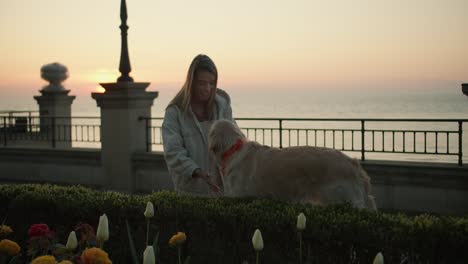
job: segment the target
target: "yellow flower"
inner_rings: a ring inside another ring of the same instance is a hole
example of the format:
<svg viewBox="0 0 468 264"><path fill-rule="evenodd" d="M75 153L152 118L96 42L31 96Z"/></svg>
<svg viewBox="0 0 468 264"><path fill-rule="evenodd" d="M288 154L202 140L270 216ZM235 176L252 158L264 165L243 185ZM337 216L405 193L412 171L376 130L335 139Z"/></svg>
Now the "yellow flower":
<svg viewBox="0 0 468 264"><path fill-rule="evenodd" d="M5 236L13 232L13 230L11 229L12 228L6 225L0 225L0 236Z"/></svg>
<svg viewBox="0 0 468 264"><path fill-rule="evenodd" d="M34 259L31 263L32 264L56 264L56 261L54 256L48 255L44 255L46 256L41 256Z"/></svg>
<svg viewBox="0 0 468 264"><path fill-rule="evenodd" d="M170 246L173 247L182 245L186 240L186 234L183 232L176 232L178 233L174 235L170 238L169 243Z"/></svg>
<svg viewBox="0 0 468 264"><path fill-rule="evenodd" d="M83 264L112 264L112 263L109 258L107 253L101 249L94 247L84 250L81 256L81 260Z"/></svg>
<svg viewBox="0 0 468 264"><path fill-rule="evenodd" d="M66 260L64 260L58 263L59 264L73 264L73 262Z"/></svg>
<svg viewBox="0 0 468 264"><path fill-rule="evenodd" d="M19 246L16 242L6 239L0 241L0 253L5 253L6 255L13 256L17 255L20 251L20 247Z"/></svg>

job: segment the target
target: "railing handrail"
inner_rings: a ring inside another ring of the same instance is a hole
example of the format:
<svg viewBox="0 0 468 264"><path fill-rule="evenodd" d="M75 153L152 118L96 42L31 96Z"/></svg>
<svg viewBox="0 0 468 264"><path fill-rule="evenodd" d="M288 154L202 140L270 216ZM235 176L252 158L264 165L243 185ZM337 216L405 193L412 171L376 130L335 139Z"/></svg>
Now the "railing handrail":
<svg viewBox="0 0 468 264"><path fill-rule="evenodd" d="M66 119L64 118L71 119L88 119L86 118L93 119L99 119L102 117L98 116L50 116L46 115L48 116L32 116L32 118L61 118ZM14 118L15 117L27 117L25 116L12 116L4 115L0 114L0 117Z"/></svg>
<svg viewBox="0 0 468 264"><path fill-rule="evenodd" d="M253 118L245 117L239 117L234 120L245 121L280 121L278 120L287 121L359 121L382 122L468 122L468 119L444 118L431 119L423 118L286 118L280 117L276 118L272 117L257 117ZM82 118L97 119L102 118L99 116L42 116L45 118L52 118L50 117L59 118ZM2 114L13 112L16 113L39 113L39 111L0 111L0 117L6 116ZM140 120L163 120L163 117L139 117ZM39 117L38 115L33 117Z"/></svg>
<svg viewBox="0 0 468 264"><path fill-rule="evenodd" d="M381 121L386 122L386 121L395 122L460 122L458 121L464 122L468 122L468 119L444 118L431 119L423 118L280 118L264 117L266 118L261 117L253 118L243 117L234 118L235 120L246 121L277 121L281 120L286 121L364 121L377 122ZM146 119L155 120L163 120L163 117L140 117L140 120Z"/></svg>
<svg viewBox="0 0 468 264"><path fill-rule="evenodd" d="M270 121L276 123L275 127L241 127L242 130L247 130L247 137L249 130L253 130L256 140L257 130L262 131L264 137L264 130L271 130L280 131L276 139L279 143L279 147L282 148L284 139L283 132L290 133L296 131L297 141L299 145L299 131L314 131L314 141L317 145L317 131L333 132L333 148L335 148L335 131L350 131L352 132L351 139L352 148L347 151L357 151L361 152L361 161L366 159L366 153L378 152L385 153L419 154L454 155L458 155L458 165L463 165L463 123L468 122L468 119L460 118L437 118L433 119L427 118L284 118L280 117L276 118L267 117L263 118L259 117L254 118L238 117L235 121ZM453 130L446 128L436 129L438 128L423 129L419 128L405 129L399 128L395 129L383 128L369 128L365 126L376 122L386 122L390 123L407 122L422 123L426 122L437 123L453 123L457 124L458 128ZM300 128L292 128L284 125L287 122L293 123L298 121L327 122L359 122L359 127L351 128L331 128L327 127L319 128L312 128L308 127ZM146 126L148 130L157 128L161 129L161 125L157 126L151 126L150 120L163 120L163 117L140 117L139 120L145 120ZM449 135L458 134L458 148L456 152L450 151ZM420 151L416 149L416 137L417 133L423 133L424 137L424 151ZM427 151L428 143L426 135L431 133L435 134L435 151ZM445 139L447 143L445 151L440 151L438 143L438 135L446 135ZM392 145L392 150L385 150L385 142L384 133L391 133L392 137L391 143ZM395 139L395 133L398 137L398 133L402 134L403 151L396 150ZM407 150L405 143L406 135L413 135L413 150ZM381 133L382 143L381 150L375 148L375 138L374 133ZM360 148L354 148L354 132L360 133ZM371 132L372 145L372 149L368 149L367 145L370 139L365 135ZM342 150L345 150L344 143L344 132L341 134ZM151 151L149 146L154 143L150 140L147 141L148 150ZM291 145L291 134L287 134L289 139L287 144ZM326 146L326 134L323 134L324 146ZM273 145L273 134L270 132L271 143ZM306 132L306 143L310 134ZM161 140L154 144L162 144L162 138Z"/></svg>
<svg viewBox="0 0 468 264"><path fill-rule="evenodd" d="M323 146L327 147L326 141L328 136L326 132L333 132L332 136L333 148L335 148L335 131L340 132L336 139L338 143L341 138L341 149L350 148L345 145L345 137L351 141L352 146L350 151L361 151L361 159L365 160L366 153L378 152L391 153L458 155L458 163L462 166L463 150L463 123L467 123L468 119L444 118L431 119L427 118L290 118L280 117L276 118L266 117L237 117L235 121L258 121L252 126L240 126L249 136L249 131L255 133L255 140L257 140L257 129L265 141L265 130L270 130L270 135L267 135L273 146L290 146L302 144L305 136L306 145L312 138L317 145L317 138L323 138ZM19 131L33 132L46 131L46 141L51 139L54 146L56 140L79 142L100 142L100 124L87 124L95 121L81 123L86 120L100 120L101 116L23 116L30 119L25 123L20 120L14 120L17 116L0 114L0 121L3 125L1 133L3 145L7 145L7 136L11 137L15 133L20 137ZM146 133L147 151L151 151L151 144L161 145L162 141L160 121L164 119L163 117L139 117L139 121L145 121ZM374 127L369 124L387 121L386 125L399 122L415 122L414 127L402 127L397 124L392 125L395 129L388 127ZM317 123L312 126L308 124L304 127L296 123L304 121L315 122L336 122L338 124L322 123L322 127L317 127ZM391 137L386 140L391 143L391 149L385 149L385 133L391 133ZM73 129L76 135L80 134L80 138L74 139L68 136ZM436 126L425 129L424 122L432 122ZM440 126L440 122L448 125L457 124L457 128ZM355 148L354 139L360 140L360 146ZM150 120L157 120L158 124L152 124ZM262 125L261 121L274 122ZM452 148L458 140L458 148ZM446 146L441 151L437 146ZM306 134L298 134L306 129ZM325 131L321 136L317 133L321 131ZM454 135L459 136L453 142ZM371 149L367 148L371 141ZM63 118L67 121L57 121ZM402 151L396 148L404 147ZM421 144L422 135L425 136ZM339 124L341 121L348 124ZM301 136L302 143L298 142ZM416 143L417 136L420 142ZM431 151L426 151L428 146ZM276 131L274 137L272 131ZM160 139L155 141L158 135ZM435 141L435 153L433 147ZM290 140L293 134L293 141ZM351 131L351 134L345 133Z"/></svg>
<svg viewBox="0 0 468 264"><path fill-rule="evenodd" d="M39 113L39 111L27 110L0 110L0 114L9 113Z"/></svg>
<svg viewBox="0 0 468 264"><path fill-rule="evenodd" d="M250 121L248 120L257 121L265 120L270 121L276 121L280 120L287 121L368 121L375 122L384 121L407 122L457 122L461 121L464 122L468 122L468 119L455 119L451 118L443 119L435 119L413 118L235 118L235 120L241 120Z"/></svg>
<svg viewBox="0 0 468 264"><path fill-rule="evenodd" d="M50 143L51 148L56 148L58 144L67 146L71 146L71 142L78 143L100 143L101 117L97 116L42 116L6 115L4 114L0 116L0 127L3 146L9 145L8 141L15 142L19 142L19 144L35 144L32 142L37 142L41 146ZM24 121L19 119L25 119Z"/></svg>

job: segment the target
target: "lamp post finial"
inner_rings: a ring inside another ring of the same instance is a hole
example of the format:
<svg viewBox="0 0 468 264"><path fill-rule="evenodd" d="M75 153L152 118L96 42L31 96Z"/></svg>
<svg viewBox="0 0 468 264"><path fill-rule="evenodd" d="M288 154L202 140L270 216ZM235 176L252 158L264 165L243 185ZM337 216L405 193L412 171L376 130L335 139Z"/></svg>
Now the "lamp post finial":
<svg viewBox="0 0 468 264"><path fill-rule="evenodd" d="M128 27L126 23L127 17L127 9L125 0L121 0L121 4L120 13L121 23L120 27L121 31L121 50L119 70L121 72L121 76L117 78L117 82L133 82L133 78L129 76L131 69L128 51L127 35Z"/></svg>

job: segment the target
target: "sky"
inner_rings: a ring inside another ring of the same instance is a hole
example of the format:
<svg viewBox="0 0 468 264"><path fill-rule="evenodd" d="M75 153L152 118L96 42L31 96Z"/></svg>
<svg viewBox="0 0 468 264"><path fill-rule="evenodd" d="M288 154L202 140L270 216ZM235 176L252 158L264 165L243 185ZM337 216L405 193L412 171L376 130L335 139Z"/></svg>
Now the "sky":
<svg viewBox="0 0 468 264"><path fill-rule="evenodd" d="M182 86L189 65L194 56L200 53L208 54L217 64L219 75L219 86L228 89L315 89L324 88L355 89L366 87L373 89L385 89L389 87L402 87L410 89L453 86L468 80L468 0L239 0L235 1L217 0L127 0L129 29L128 36L132 76L138 82L151 82L150 91L178 90ZM63 85L77 95L86 95L99 90L98 82L112 82L120 75L118 69L120 50L119 9L121 0L0 0L0 81L0 97L18 96L35 94L48 83L40 78L40 66L57 61L68 67L70 76Z"/></svg>

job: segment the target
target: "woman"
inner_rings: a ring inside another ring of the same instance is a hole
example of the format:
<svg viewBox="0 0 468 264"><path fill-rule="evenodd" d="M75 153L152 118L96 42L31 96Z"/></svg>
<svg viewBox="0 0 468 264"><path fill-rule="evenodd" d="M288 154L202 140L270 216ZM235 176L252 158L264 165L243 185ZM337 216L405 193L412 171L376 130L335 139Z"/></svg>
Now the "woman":
<svg viewBox="0 0 468 264"><path fill-rule="evenodd" d="M232 112L229 95L217 87L218 73L214 63L207 55L198 55L193 60L189 68L185 84L169 104L166 109L162 129L164 153L165 159L174 184L175 190L180 193L198 196L214 197L222 194L222 181L215 163L209 153L207 138L210 127L213 121L220 119L232 120Z"/></svg>

